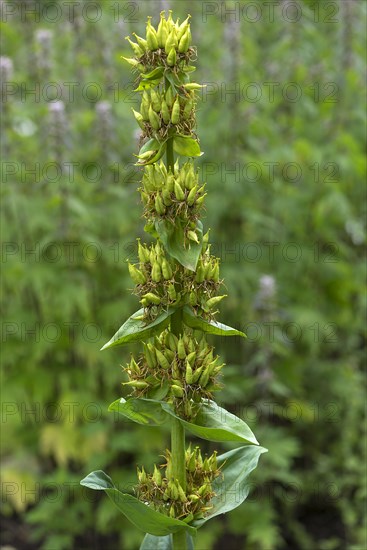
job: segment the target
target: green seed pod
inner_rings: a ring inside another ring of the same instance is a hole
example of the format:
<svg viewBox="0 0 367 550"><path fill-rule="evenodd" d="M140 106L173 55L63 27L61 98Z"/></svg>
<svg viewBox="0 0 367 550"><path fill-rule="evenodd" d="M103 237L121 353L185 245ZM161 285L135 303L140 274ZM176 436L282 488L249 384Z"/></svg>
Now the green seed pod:
<svg viewBox="0 0 367 550"><path fill-rule="evenodd" d="M167 337L167 344L170 349L174 352L176 352L177 348L178 339L176 335L175 336L172 332L168 332Z"/></svg>
<svg viewBox="0 0 367 550"><path fill-rule="evenodd" d="M204 281L204 272L203 265L200 263L197 268L195 279L196 282L201 283Z"/></svg>
<svg viewBox="0 0 367 550"><path fill-rule="evenodd" d="M167 348L164 350L164 354L167 359L169 363L172 363L174 359L175 355L175 353L171 350Z"/></svg>
<svg viewBox="0 0 367 550"><path fill-rule="evenodd" d="M176 197L177 200L182 201L185 199L185 195L183 190L177 180L175 180L174 185L174 193Z"/></svg>
<svg viewBox="0 0 367 550"><path fill-rule="evenodd" d="M146 282L146 278L143 273L132 264L128 264L129 273L134 283L139 284L145 284Z"/></svg>
<svg viewBox="0 0 367 550"><path fill-rule="evenodd" d="M179 338L177 346L178 355L179 359L184 360L186 357L186 353L184 343L182 339L183 338Z"/></svg>
<svg viewBox="0 0 367 550"><path fill-rule="evenodd" d="M152 281L158 283L161 281L162 277L161 268L158 262L157 262L153 264L151 273Z"/></svg>
<svg viewBox="0 0 367 550"><path fill-rule="evenodd" d="M209 463L210 469L212 472L216 472L218 468L217 463L217 453L215 450L214 452L209 459Z"/></svg>
<svg viewBox="0 0 367 550"><path fill-rule="evenodd" d="M167 124L169 123L171 118L168 106L165 100L162 100L161 111L163 120L165 124Z"/></svg>
<svg viewBox="0 0 367 550"><path fill-rule="evenodd" d="M192 369L189 363L187 361L186 364L186 369L185 376L185 380L187 384L191 384L193 379L193 376Z"/></svg>
<svg viewBox="0 0 367 550"><path fill-rule="evenodd" d="M144 53L144 52L140 46L136 43L132 41L131 40L128 35L125 39L128 41L134 52L134 53L137 57L141 57Z"/></svg>
<svg viewBox="0 0 367 550"><path fill-rule="evenodd" d="M190 472L195 472L196 468L196 454L194 451L191 456L187 466L187 470Z"/></svg>
<svg viewBox="0 0 367 550"><path fill-rule="evenodd" d="M142 246L139 238L138 240L138 255L140 263L143 264L149 262L149 253L145 246Z"/></svg>
<svg viewBox="0 0 367 550"><path fill-rule="evenodd" d="M176 483L178 490L178 494L180 502L184 503L187 502L187 498L185 493L182 487L178 481Z"/></svg>
<svg viewBox="0 0 367 550"><path fill-rule="evenodd" d="M152 51L154 51L158 49L158 42L156 30L154 28L151 24L151 17L148 17L148 21L146 29L146 39L148 48Z"/></svg>
<svg viewBox="0 0 367 550"><path fill-rule="evenodd" d="M187 360L190 364L192 366L194 365L197 354L196 351L191 351L187 356Z"/></svg>
<svg viewBox="0 0 367 550"><path fill-rule="evenodd" d="M138 123L141 129L144 130L145 128L144 124L144 120L142 114L136 111L132 108L132 109L134 116Z"/></svg>
<svg viewBox="0 0 367 550"><path fill-rule="evenodd" d="M145 343L144 346L144 353L146 362L149 368L149 369L154 370L157 364L155 354L152 353L149 348Z"/></svg>
<svg viewBox="0 0 367 550"><path fill-rule="evenodd" d="M172 375L173 379L179 379L181 372L180 374L180 369L176 359L175 358L172 362Z"/></svg>
<svg viewBox="0 0 367 550"><path fill-rule="evenodd" d="M194 103L192 99L189 99L186 103L183 110L183 118L184 120L188 120L190 118L194 105Z"/></svg>
<svg viewBox="0 0 367 550"><path fill-rule="evenodd" d="M160 472L156 466L155 464L154 467L154 471L152 477L153 480L159 488L162 484L162 477Z"/></svg>
<svg viewBox="0 0 367 550"><path fill-rule="evenodd" d="M157 214L162 215L165 213L166 209L166 208L163 202L162 198L158 193L155 198L155 209L157 213Z"/></svg>
<svg viewBox="0 0 367 550"><path fill-rule="evenodd" d="M158 44L160 48L164 48L166 42L168 37L168 34L167 23L165 19L165 13L163 10L160 14L161 19L160 20L157 31L157 36Z"/></svg>
<svg viewBox="0 0 367 550"><path fill-rule="evenodd" d="M171 388L172 394L175 396L173 397L182 398L184 394L183 390L180 386L176 385L172 385Z"/></svg>
<svg viewBox="0 0 367 550"><path fill-rule="evenodd" d="M156 113L160 112L161 108L161 99L159 93L158 93L153 89L155 88L151 88L150 94L151 98L151 103L153 108Z"/></svg>
<svg viewBox="0 0 367 550"><path fill-rule="evenodd" d="M203 367L201 366L193 372L192 383L197 383L200 377L203 370Z"/></svg>
<svg viewBox="0 0 367 550"><path fill-rule="evenodd" d="M171 86L170 85L167 91L166 90L165 98L167 105L170 108L172 108L173 104L175 99L173 91Z"/></svg>
<svg viewBox="0 0 367 550"><path fill-rule="evenodd" d="M223 295L221 296L217 296L210 299L205 303L206 308L210 309L214 307L223 299L228 295Z"/></svg>
<svg viewBox="0 0 367 550"><path fill-rule="evenodd" d="M199 244L199 240L196 233L193 231L191 230L187 232L188 239Z"/></svg>
<svg viewBox="0 0 367 550"><path fill-rule="evenodd" d="M175 180L173 174L169 173L167 177L166 183L166 187L170 192L174 192Z"/></svg>
<svg viewBox="0 0 367 550"><path fill-rule="evenodd" d="M171 301L172 301L176 300L177 296L176 290L174 284L172 283L170 283L168 287L168 294Z"/></svg>
<svg viewBox="0 0 367 550"><path fill-rule="evenodd" d="M149 105L150 107L149 97L146 91L144 91L142 97L141 105L140 110L142 116L144 121L149 121Z"/></svg>
<svg viewBox="0 0 367 550"><path fill-rule="evenodd" d="M165 51L168 56L172 48L176 49L178 45L178 43L176 31L173 27L167 38L165 45Z"/></svg>
<svg viewBox="0 0 367 550"><path fill-rule="evenodd" d="M164 188L161 193L162 199L165 206L171 206L173 202L171 197L171 193L168 189Z"/></svg>
<svg viewBox="0 0 367 550"><path fill-rule="evenodd" d="M207 367L202 373L199 380L199 385L203 388L205 388L208 383L210 374L209 375L209 370Z"/></svg>
<svg viewBox="0 0 367 550"><path fill-rule="evenodd" d="M195 494L191 494L188 496L188 500L191 502L198 502L200 500L200 496L199 496Z"/></svg>
<svg viewBox="0 0 367 550"><path fill-rule="evenodd" d="M180 105L178 97L177 97L173 105L172 109L171 120L172 124L178 124L178 123L180 119Z"/></svg>
<svg viewBox="0 0 367 550"><path fill-rule="evenodd" d="M159 117L155 111L153 110L152 105L150 105L149 110L149 121L151 125L154 130L159 130L161 126L161 122Z"/></svg>
<svg viewBox="0 0 367 550"><path fill-rule="evenodd" d="M189 297L189 302L191 306L193 306L197 305L197 295L195 291L191 291Z"/></svg>
<svg viewBox="0 0 367 550"><path fill-rule="evenodd" d="M161 302L161 298L155 294L151 292L147 293L148 294L143 295L143 298L149 302L155 304L155 305L159 305Z"/></svg>
<svg viewBox="0 0 367 550"><path fill-rule="evenodd" d="M167 64L171 67L173 67L176 63L176 52L175 48L171 48L171 49L167 57Z"/></svg>
<svg viewBox="0 0 367 550"><path fill-rule="evenodd" d="M176 517L174 505L172 504L169 511L169 515L171 518L175 518Z"/></svg>
<svg viewBox="0 0 367 550"><path fill-rule="evenodd" d="M191 17L191 15L189 14L185 21L182 22L177 31L177 35L179 41L180 40L186 31L189 26L189 22Z"/></svg>
<svg viewBox="0 0 367 550"><path fill-rule="evenodd" d="M196 206L201 206L203 204L205 197L207 193L206 193L200 197L196 199Z"/></svg>
<svg viewBox="0 0 367 550"><path fill-rule="evenodd" d="M191 33L189 27L188 27L179 41L178 50L181 53L186 53L188 50L191 43Z"/></svg>
<svg viewBox="0 0 367 550"><path fill-rule="evenodd" d="M146 473L144 469L144 467L143 466L140 472L138 467L137 470L137 476L140 483L142 483L142 484L147 482L147 477Z"/></svg>
<svg viewBox="0 0 367 550"><path fill-rule="evenodd" d="M162 261L162 273L165 280L168 280L172 278L173 273L170 265L168 261L164 258Z"/></svg>
<svg viewBox="0 0 367 550"><path fill-rule="evenodd" d="M170 496L172 499L173 500L178 500L179 496L177 487L173 480L170 480L168 484L168 488Z"/></svg>
<svg viewBox="0 0 367 550"><path fill-rule="evenodd" d="M190 191L187 198L187 203L190 207L191 206L194 204L197 193L198 185L195 185Z"/></svg>
<svg viewBox="0 0 367 550"><path fill-rule="evenodd" d="M142 51L145 53L147 51L148 47L147 41L133 32L132 34L133 34Z"/></svg>
<svg viewBox="0 0 367 550"><path fill-rule="evenodd" d="M170 367L170 365L165 356L160 350L156 349L156 356L159 364L164 370L168 370Z"/></svg>

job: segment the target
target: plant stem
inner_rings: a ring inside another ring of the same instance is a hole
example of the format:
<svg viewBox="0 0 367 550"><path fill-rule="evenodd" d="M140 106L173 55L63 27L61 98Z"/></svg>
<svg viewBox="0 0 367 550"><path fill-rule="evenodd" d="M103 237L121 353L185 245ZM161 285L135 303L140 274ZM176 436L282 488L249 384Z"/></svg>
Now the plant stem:
<svg viewBox="0 0 367 550"><path fill-rule="evenodd" d="M185 492L186 488L185 450L185 432L184 428L179 420L173 418L171 426L171 446L172 474L174 479L177 479ZM183 327L182 318L182 310L177 310L171 317L171 332L179 337L182 332ZM186 539L186 531L182 531L173 534L173 550L187 550ZM173 140L172 138L167 141L167 147L166 151L167 159L167 170L171 169L173 174L174 168Z"/></svg>

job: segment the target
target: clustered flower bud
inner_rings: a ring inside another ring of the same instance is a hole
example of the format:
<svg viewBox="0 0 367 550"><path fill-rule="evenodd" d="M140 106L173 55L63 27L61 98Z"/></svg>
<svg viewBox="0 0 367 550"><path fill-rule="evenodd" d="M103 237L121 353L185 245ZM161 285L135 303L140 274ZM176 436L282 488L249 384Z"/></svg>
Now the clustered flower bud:
<svg viewBox="0 0 367 550"><path fill-rule="evenodd" d="M196 339L190 330L186 329L181 337L178 337L167 330L163 331L159 337L155 336L154 340L144 344L144 352L136 360L132 355L130 363L124 368L130 379L122 385L133 389L132 395L136 397L155 398L165 399L173 404L177 413L187 419L194 417L196 410L195 404L200 403L203 398L212 398L212 392L221 389L217 378L224 365L219 363L219 357L214 355L214 348L208 345L202 333Z"/></svg>
<svg viewBox="0 0 367 550"><path fill-rule="evenodd" d="M201 88L200 84L188 82L188 75L196 68L190 65L190 61L195 58L196 52L195 48L191 47L191 34L189 22L190 16L182 23L174 22L170 10L168 19L165 18L165 12L161 12L161 20L156 30L152 25L149 17L148 20L145 39L134 34L136 42L127 37L134 54L133 58L124 58L138 73L141 83L138 89L143 90L140 111L133 110L134 115L143 132L143 137L158 137L160 141L175 133L182 135L192 135L195 127L195 108L196 102L195 91ZM169 79L171 86L165 89L163 76Z"/></svg>
<svg viewBox="0 0 367 550"><path fill-rule="evenodd" d="M128 263L129 273L135 285L134 293L140 297L140 301L145 310L144 317L148 320L154 320L162 310L172 306L179 306L190 305L196 313L211 318L215 313L215 307L226 295L218 296L216 295L222 282L219 278L219 259L210 254L210 246L207 242L208 235L206 235L204 241L196 272L187 269L166 254L165 250L158 241L150 246L138 242L138 249L139 263L135 264ZM189 230L192 234L196 235L193 230Z"/></svg>
<svg viewBox="0 0 367 550"><path fill-rule="evenodd" d="M143 468L137 471L138 477L138 484L135 491L139 499L145 502L157 511L182 520L188 523L204 517L205 513L211 509L210 501L215 494L212 488L213 481L221 475L217 463L216 451L211 456L203 458L199 447L192 448L190 444L185 453L186 483L186 491L184 491L179 481L172 476L171 453L167 450L165 454L166 463L158 467L155 464L153 474L146 473Z"/></svg>

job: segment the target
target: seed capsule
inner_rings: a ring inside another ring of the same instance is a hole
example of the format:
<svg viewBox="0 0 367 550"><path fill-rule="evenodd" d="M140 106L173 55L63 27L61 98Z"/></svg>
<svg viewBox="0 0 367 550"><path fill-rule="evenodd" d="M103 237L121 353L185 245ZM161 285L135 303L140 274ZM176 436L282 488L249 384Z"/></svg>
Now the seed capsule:
<svg viewBox="0 0 367 550"><path fill-rule="evenodd" d="M178 124L178 123L180 119L180 105L178 97L177 97L173 105L172 109L171 120L172 124Z"/></svg>
<svg viewBox="0 0 367 550"><path fill-rule="evenodd" d="M148 17L148 21L146 29L146 39L148 47L151 51L154 51L158 49L158 43L157 34L154 28L151 24L151 17Z"/></svg>
<svg viewBox="0 0 367 550"><path fill-rule="evenodd" d="M220 296L217 296L210 299L205 303L206 308L210 309L217 305L220 301L226 297L228 295L224 295Z"/></svg>
<svg viewBox="0 0 367 550"><path fill-rule="evenodd" d="M162 277L161 268L159 264L159 263L156 262L152 267L151 278L152 276L152 281L158 283L160 282Z"/></svg>
<svg viewBox="0 0 367 550"><path fill-rule="evenodd" d="M174 284L172 283L170 283L168 287L168 293L170 300L175 301L177 297L177 295Z"/></svg>
<svg viewBox="0 0 367 550"><path fill-rule="evenodd" d="M165 124L167 124L169 123L171 118L168 106L166 101L164 100L162 100L161 111L163 120Z"/></svg>
<svg viewBox="0 0 367 550"><path fill-rule="evenodd" d="M164 48L166 41L168 36L167 23L165 19L165 13L163 10L160 14L161 19L160 20L157 31L157 36L158 44L160 48Z"/></svg>
<svg viewBox="0 0 367 550"><path fill-rule="evenodd" d="M185 53L188 51L191 41L191 35L189 27L188 26L186 30L184 33L179 42L178 49L179 53Z"/></svg>
<svg viewBox="0 0 367 550"><path fill-rule="evenodd" d="M172 278L173 273L170 265L168 261L164 258L163 257L162 264L162 273L165 280L168 280Z"/></svg>
<svg viewBox="0 0 367 550"><path fill-rule="evenodd" d="M182 398L184 394L183 390L180 386L174 385L172 385L171 388L173 395L178 398Z"/></svg>
<svg viewBox="0 0 367 550"><path fill-rule="evenodd" d="M143 52L146 52L148 48L147 41L141 37L136 34L137 33L132 33L137 41L140 47Z"/></svg>
<svg viewBox="0 0 367 550"><path fill-rule="evenodd" d="M133 42L128 36L124 39L128 40L128 41L134 52L134 53L137 57L141 57L142 56L144 52L140 46L137 43Z"/></svg>
<svg viewBox="0 0 367 550"><path fill-rule="evenodd" d="M159 130L161 126L161 122L159 117L155 111L153 110L152 105L150 105L149 110L149 121L151 125L154 130Z"/></svg>
<svg viewBox="0 0 367 550"><path fill-rule="evenodd" d="M160 112L161 108L161 101L160 96L152 87L151 92L151 103L153 108L156 113Z"/></svg>
<svg viewBox="0 0 367 550"><path fill-rule="evenodd" d="M184 360L186 357L186 353L184 343L181 337L178 341L177 347L178 355L179 359Z"/></svg>
<svg viewBox="0 0 367 550"><path fill-rule="evenodd" d="M150 385L146 382L144 381L140 381L134 380L122 384L125 386L129 386L133 387L137 389L144 389L148 387Z"/></svg>
<svg viewBox="0 0 367 550"><path fill-rule="evenodd" d="M145 128L144 124L144 120L142 114L136 111L132 108L132 109L134 116L138 123L140 127L140 128L144 130Z"/></svg>
<svg viewBox="0 0 367 550"><path fill-rule="evenodd" d="M174 185L174 192L177 200L182 201L185 199L185 194L177 180L175 180Z"/></svg>
<svg viewBox="0 0 367 550"><path fill-rule="evenodd" d="M147 300L147 301L156 305L159 305L161 302L161 298L155 294L151 292L147 293L148 294L143 295L143 298Z"/></svg>
<svg viewBox="0 0 367 550"><path fill-rule="evenodd" d="M156 349L156 355L158 362L160 365L164 370L168 370L170 367L170 365L163 353L160 350Z"/></svg>
<svg viewBox="0 0 367 550"><path fill-rule="evenodd" d="M186 365L185 380L187 384L191 384L193 379L193 374L192 369L189 363L187 361Z"/></svg>
<svg viewBox="0 0 367 550"><path fill-rule="evenodd" d="M173 28L169 34L166 41L165 46L165 51L168 56L172 48L174 48L176 49L178 45L177 35L176 34L176 30Z"/></svg>
<svg viewBox="0 0 367 550"><path fill-rule="evenodd" d="M162 215L165 213L166 209L166 208L160 195L158 193L155 198L155 209L157 213L157 214Z"/></svg>
<svg viewBox="0 0 367 550"><path fill-rule="evenodd" d="M197 235L194 231L191 230L187 232L188 239L199 244L199 241Z"/></svg>
<svg viewBox="0 0 367 550"><path fill-rule="evenodd" d="M199 185L195 185L190 191L187 198L187 203L190 207L191 206L194 204L197 192L198 186Z"/></svg>
<svg viewBox="0 0 367 550"><path fill-rule="evenodd" d="M129 272L132 279L136 284L145 284L146 280L146 278L142 272L133 265L129 263L128 266Z"/></svg>
<svg viewBox="0 0 367 550"><path fill-rule="evenodd" d="M167 57L167 64L171 67L173 67L176 63L176 52L175 48L171 48L171 49Z"/></svg>

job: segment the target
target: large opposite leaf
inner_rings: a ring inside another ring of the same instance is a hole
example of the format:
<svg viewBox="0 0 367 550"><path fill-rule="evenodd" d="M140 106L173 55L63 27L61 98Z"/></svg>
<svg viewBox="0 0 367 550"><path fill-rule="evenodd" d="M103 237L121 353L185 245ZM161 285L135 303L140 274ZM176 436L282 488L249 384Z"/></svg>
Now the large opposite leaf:
<svg viewBox="0 0 367 550"><path fill-rule="evenodd" d="M203 228L201 222L198 222L196 230L199 240L199 244L191 241L185 243L185 239L184 230L182 223L173 224L167 220L161 219L156 221L155 226L163 244L168 253L185 267L191 271L195 271L200 254L202 250Z"/></svg>
<svg viewBox="0 0 367 550"><path fill-rule="evenodd" d="M182 156L193 157L197 157L203 154L200 149L198 142L194 139L188 136L175 135L173 142L173 148L176 153Z"/></svg>
<svg viewBox="0 0 367 550"><path fill-rule="evenodd" d="M137 423L145 425L154 425L156 426L162 424L168 420L167 414L162 408L160 402L143 399L133 398L126 400L122 398L115 401L109 406L108 410L112 412L117 412L122 415Z"/></svg>
<svg viewBox="0 0 367 550"><path fill-rule="evenodd" d="M82 485L95 490L104 490L120 511L137 527L145 532L149 533L156 536L164 536L184 529L195 535L195 529L182 521L169 517L154 510L131 495L119 491L115 486L109 476L102 471L95 471L90 474L80 482Z"/></svg>
<svg viewBox="0 0 367 550"><path fill-rule="evenodd" d="M249 487L247 483L248 476L256 467L261 454L267 452L267 449L257 446L244 446L239 448L232 450L218 457L218 465L223 467L221 469L223 476L219 476L213 483L212 487L216 495L210 502L213 507L205 518L193 522L194 527L199 527L207 521L220 514L227 513L240 505L247 498L249 491Z"/></svg>
<svg viewBox="0 0 367 550"><path fill-rule="evenodd" d="M168 326L170 317L174 310L171 308L161 314L151 323L147 325L140 319L135 319L142 316L145 310L142 308L129 318L120 328L110 340L100 349L103 350L116 346L141 341L151 337L160 332Z"/></svg>
<svg viewBox="0 0 367 550"><path fill-rule="evenodd" d="M112 403L109 407L109 411L115 411L131 420L140 424L156 426L168 421L170 417L178 418L187 431L203 439L216 442L233 441L254 445L258 445L255 435L244 421L220 407L215 402L208 400L199 405L197 414L194 422L189 422L176 415L171 405L166 402L151 399L137 398L130 398L126 400L122 398Z"/></svg>
<svg viewBox="0 0 367 550"><path fill-rule="evenodd" d="M255 436L249 427L244 421L220 407L213 401L208 400L201 404L194 422L189 422L177 417L169 404L162 402L162 408L169 414L180 420L180 421L187 430L198 437L211 441L221 442L228 441L236 441L255 445L259 445Z"/></svg>
<svg viewBox="0 0 367 550"><path fill-rule="evenodd" d="M206 333L223 336L239 336L247 338L246 334L238 330L223 324L219 322L207 320L199 316L197 316L189 306L185 306L183 310L183 320L185 324L191 328L195 329L200 330Z"/></svg>
<svg viewBox="0 0 367 550"><path fill-rule="evenodd" d="M140 550L173 550L173 540L172 535L168 535L163 537L158 537L148 534L147 534L144 539L140 547ZM187 550L194 550L194 545L192 537L187 533L186 538L186 542Z"/></svg>

